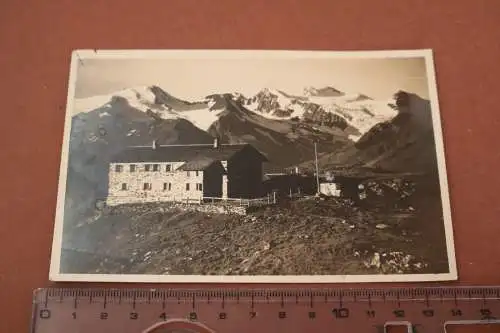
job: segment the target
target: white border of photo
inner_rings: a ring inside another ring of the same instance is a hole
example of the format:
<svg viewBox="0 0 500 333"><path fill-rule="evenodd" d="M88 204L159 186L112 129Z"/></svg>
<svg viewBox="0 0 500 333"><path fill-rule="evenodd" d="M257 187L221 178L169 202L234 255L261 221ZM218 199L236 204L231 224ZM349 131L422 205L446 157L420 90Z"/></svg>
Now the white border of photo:
<svg viewBox="0 0 500 333"><path fill-rule="evenodd" d="M52 248L49 280L54 281L109 282L183 283L339 283L374 282L404 282L449 281L458 279L457 272L451 214L441 121L434 65L433 52L429 49L416 50L358 51L292 51L270 50L76 50L72 52L67 101L59 180L54 234ZM87 59L207 59L212 58L219 59L228 58L232 59L259 58L309 58L314 59L329 58L333 59L400 58L410 58L413 57L424 57L426 61L428 83L439 175L448 261L449 273L435 274L390 274L368 275L267 275L263 276L251 275L224 276L210 275L144 275L122 274L72 274L60 273L60 263L62 248L63 224L69 144L73 99L75 95L78 62Z"/></svg>

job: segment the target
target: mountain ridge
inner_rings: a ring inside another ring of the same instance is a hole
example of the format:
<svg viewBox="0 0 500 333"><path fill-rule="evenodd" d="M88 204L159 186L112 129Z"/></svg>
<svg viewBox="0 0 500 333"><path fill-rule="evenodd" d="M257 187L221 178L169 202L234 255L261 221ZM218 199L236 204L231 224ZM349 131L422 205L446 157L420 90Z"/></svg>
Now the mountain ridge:
<svg viewBox="0 0 500 333"><path fill-rule="evenodd" d="M154 85L121 90L113 94L97 96L84 99L76 99L74 105L75 113L88 111L108 104L113 100L123 98L127 100L130 105L145 112L149 110L164 119L183 118L191 122L201 129L206 131L219 117L211 111L224 110L226 98L233 99L249 110L270 119L281 120L295 119L295 120L344 129L349 128L348 133L354 135L350 138L355 141L370 128L379 122L387 120L395 115L388 103L381 101L376 102L366 95L362 94L348 95L332 87L314 88L305 88L309 93L304 96L296 96L279 89L264 88L255 95L249 98L238 92L228 93L211 94L198 101L187 101L176 97L166 92L158 86Z"/></svg>
<svg viewBox="0 0 500 333"><path fill-rule="evenodd" d="M249 98L239 93L210 94L200 101L190 102L175 97L158 88L138 87L113 94L94 97L90 100L78 101L73 105L78 110L86 110L73 115L72 119L65 205L71 214L66 217L74 220L91 213L97 200L104 198L107 194L109 160L115 154L129 146L149 145L155 140L160 144L211 144L214 137L219 137L222 143L251 143L271 161L264 166L264 172L283 171L291 167L314 170L314 143L317 143L321 171L333 170L338 167L351 168L364 168L394 172L402 171L420 171L437 173L430 103L414 94L398 91L391 104L381 101L383 113L375 108L363 109L365 101L372 104L378 102L370 99L352 102L356 109L342 109L337 105L319 105L282 92L269 89L261 91L262 95ZM276 114L268 115L273 110L265 108L278 99L278 109L288 102L302 112L302 117L290 115L280 117ZM349 117L360 120L369 118L371 122L361 131L352 126L353 121ZM251 103L261 104L261 110L251 110ZM389 107L395 115L383 114ZM339 113L344 113L343 117L334 118ZM351 98L345 94L339 98ZM351 136L358 136L352 141ZM318 97L329 99L333 97Z"/></svg>
<svg viewBox="0 0 500 333"><path fill-rule="evenodd" d="M394 148L403 142L407 145L432 131L432 119L429 102L414 94L401 91L395 94L392 102L376 101L364 94L348 95L332 87L318 88L305 88L310 96L323 94L339 96L320 96L329 101L332 97L335 102L331 104L323 104L311 103L308 97L291 95L278 89L264 88L254 96L249 98L238 92L212 94L199 101L190 102L178 98L166 92L157 86L137 87L110 95L110 101L106 102L102 95L98 100L102 105L98 109L99 121L104 123L107 117L125 117L131 109L143 113L139 116L137 112L131 117L173 122L184 120L211 137L216 136L229 143L249 142L266 154L276 156L277 166L286 167L295 164L305 163L312 158L312 142L319 142L323 152L338 155L334 158L329 156L327 166L333 160L338 164L351 165L365 162L367 166L380 167L383 159L395 154L389 143L395 140ZM136 129L130 129L124 141L140 132ZM353 118L359 122L358 127L352 126ZM89 140L96 140L94 131ZM411 118L411 125L401 124L410 121L406 118ZM377 111L376 105L381 107L384 111ZM287 149L294 146L295 152ZM396 129L401 132L392 133Z"/></svg>
<svg viewBox="0 0 500 333"><path fill-rule="evenodd" d="M321 166L326 169L347 168L366 168L391 172L420 172L437 175L437 157L435 151L435 145L430 102L415 94L399 91L395 95L395 106L398 110L397 116L388 121L382 122L374 126L357 141L345 146L338 151L324 154L318 159ZM311 160L302 164L303 168L312 169L313 165Z"/></svg>

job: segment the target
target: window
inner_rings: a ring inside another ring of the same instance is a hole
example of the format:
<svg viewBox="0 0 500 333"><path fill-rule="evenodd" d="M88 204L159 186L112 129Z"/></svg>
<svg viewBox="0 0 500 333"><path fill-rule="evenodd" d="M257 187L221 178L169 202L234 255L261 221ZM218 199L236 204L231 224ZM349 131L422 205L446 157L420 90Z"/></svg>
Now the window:
<svg viewBox="0 0 500 333"><path fill-rule="evenodd" d="M121 165L115 165L115 171L118 172L122 172L123 170L123 166Z"/></svg>
<svg viewBox="0 0 500 333"><path fill-rule="evenodd" d="M159 171L159 164L153 164L153 171Z"/></svg>
<svg viewBox="0 0 500 333"><path fill-rule="evenodd" d="M150 183L144 183L143 185L143 189L146 190L151 190L152 188L152 184Z"/></svg>
<svg viewBox="0 0 500 333"><path fill-rule="evenodd" d="M190 189L190 184L188 183L186 183L186 191L189 191Z"/></svg>
<svg viewBox="0 0 500 333"><path fill-rule="evenodd" d="M136 170L136 165L134 164L132 164L128 167L130 168L130 172L135 172Z"/></svg>
<svg viewBox="0 0 500 333"><path fill-rule="evenodd" d="M201 183L197 183L199 184L196 184L196 190L201 191L203 190L203 185Z"/></svg>
<svg viewBox="0 0 500 333"><path fill-rule="evenodd" d="M145 164L145 171L151 171L151 164Z"/></svg>
<svg viewBox="0 0 500 333"><path fill-rule="evenodd" d="M195 174L196 177L200 176L199 175L199 171L196 171Z"/></svg>
<svg viewBox="0 0 500 333"><path fill-rule="evenodd" d="M164 192L166 190L171 191L172 184L170 183L165 183L163 184L163 188Z"/></svg>
<svg viewBox="0 0 500 333"><path fill-rule="evenodd" d="M126 191L128 189L127 184L128 183L122 183L121 186L121 190Z"/></svg>
<svg viewBox="0 0 500 333"><path fill-rule="evenodd" d="M187 171L186 175L187 173L187 177L190 177L190 171Z"/></svg>
<svg viewBox="0 0 500 333"><path fill-rule="evenodd" d="M172 166L169 164L167 164L166 167L166 171L168 172L172 171Z"/></svg>

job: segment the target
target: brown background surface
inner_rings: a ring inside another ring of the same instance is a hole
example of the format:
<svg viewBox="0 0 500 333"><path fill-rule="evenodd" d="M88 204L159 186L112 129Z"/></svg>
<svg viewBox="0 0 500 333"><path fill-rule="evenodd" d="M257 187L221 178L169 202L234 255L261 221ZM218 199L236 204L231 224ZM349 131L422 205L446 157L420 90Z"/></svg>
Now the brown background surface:
<svg viewBox="0 0 500 333"><path fill-rule="evenodd" d="M2 0L0 4L0 69L1 155L0 298L0 332L28 332L31 297L33 288L48 286L48 267L53 228L70 56L71 50L81 48L146 48L151 49L174 48L202 48L363 50L429 48L434 50L450 187L460 285L500 284L500 224L497 219L500 212L498 193L500 152L498 145L500 73L500 2L492 0L448 1L315 1L223 0L141 1L77 1L73 0L31 1Z"/></svg>

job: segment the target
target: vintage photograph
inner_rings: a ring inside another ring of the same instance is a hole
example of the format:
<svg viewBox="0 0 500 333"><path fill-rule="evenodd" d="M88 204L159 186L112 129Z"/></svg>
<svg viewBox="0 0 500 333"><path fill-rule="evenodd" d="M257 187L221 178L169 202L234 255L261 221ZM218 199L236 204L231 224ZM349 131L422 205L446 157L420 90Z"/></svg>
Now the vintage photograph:
<svg viewBox="0 0 500 333"><path fill-rule="evenodd" d="M53 281L192 282L370 282L455 280L457 276L440 115L432 50L335 52L327 51L76 50L72 54L50 275Z"/></svg>

